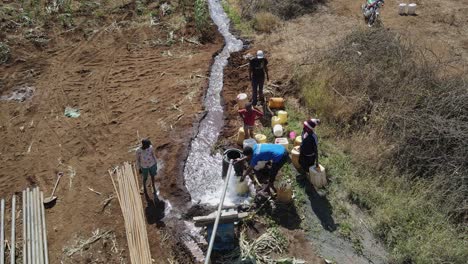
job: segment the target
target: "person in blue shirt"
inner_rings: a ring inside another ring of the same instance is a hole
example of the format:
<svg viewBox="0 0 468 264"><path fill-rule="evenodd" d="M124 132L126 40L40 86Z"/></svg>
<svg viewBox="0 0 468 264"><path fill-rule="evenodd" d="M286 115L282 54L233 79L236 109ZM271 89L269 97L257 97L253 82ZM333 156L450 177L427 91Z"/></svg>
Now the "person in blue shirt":
<svg viewBox="0 0 468 264"><path fill-rule="evenodd" d="M276 144L255 144L253 147L247 146L244 148L243 153L246 156L238 161L246 160L249 165L247 170L246 170L241 178L241 181L254 170L257 169L259 164L263 163L263 164L267 163L272 164L266 168L268 168L268 184L264 187L263 191L269 192L269 188L275 190L274 186L274 182L279 171L282 167L289 159L289 155L287 150L284 146Z"/></svg>

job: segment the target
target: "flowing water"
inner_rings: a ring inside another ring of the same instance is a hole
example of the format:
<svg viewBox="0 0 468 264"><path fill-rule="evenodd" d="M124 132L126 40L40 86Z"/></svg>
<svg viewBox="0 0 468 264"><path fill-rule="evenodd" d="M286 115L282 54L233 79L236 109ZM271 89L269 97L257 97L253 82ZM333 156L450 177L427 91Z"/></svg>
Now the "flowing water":
<svg viewBox="0 0 468 264"><path fill-rule="evenodd" d="M216 142L220 132L223 127L223 108L221 104L221 91L223 87L223 71L228 62L231 53L242 50L243 45L242 41L238 39L230 33L229 28L230 21L225 13L219 0L208 0L211 18L217 26L225 41L225 45L223 49L216 57L212 66L210 76L208 90L204 102L205 109L207 113L200 124L198 133L191 143L191 149L185 165L184 173L185 183L187 188L191 195L193 201L208 204L214 205L218 203L224 183L221 176L222 168L222 155L218 154L212 155L212 147ZM236 203L237 197L232 192L226 196L225 205ZM230 191L234 188L235 180L231 180L230 185Z"/></svg>

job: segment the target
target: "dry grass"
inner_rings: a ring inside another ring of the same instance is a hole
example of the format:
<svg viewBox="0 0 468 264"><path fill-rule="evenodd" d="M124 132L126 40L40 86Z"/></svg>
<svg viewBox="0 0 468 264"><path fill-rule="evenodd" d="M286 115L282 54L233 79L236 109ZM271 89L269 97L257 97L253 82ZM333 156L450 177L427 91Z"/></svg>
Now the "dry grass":
<svg viewBox="0 0 468 264"><path fill-rule="evenodd" d="M272 31L277 28L277 27L280 23L280 18L271 13L267 12L261 12L254 15L253 24L254 29L260 32L266 33L270 33Z"/></svg>
<svg viewBox="0 0 468 264"><path fill-rule="evenodd" d="M462 76L444 76L440 71L445 65L434 63L434 59L426 57L427 52L414 49L390 31L377 29L353 32L337 45L330 47L312 64L304 63L295 76L296 84L301 87L306 105L319 114L321 118L335 130L342 148L352 156L352 160L345 156L332 154L326 161L330 174L337 177L337 183L347 192L350 199L362 207L369 210L375 223L375 233L390 246L393 259L398 263L426 263L431 260L441 263L462 263L466 256L463 236L456 235L460 229L457 225L467 221L468 188L465 183L468 169L468 103L467 87Z"/></svg>

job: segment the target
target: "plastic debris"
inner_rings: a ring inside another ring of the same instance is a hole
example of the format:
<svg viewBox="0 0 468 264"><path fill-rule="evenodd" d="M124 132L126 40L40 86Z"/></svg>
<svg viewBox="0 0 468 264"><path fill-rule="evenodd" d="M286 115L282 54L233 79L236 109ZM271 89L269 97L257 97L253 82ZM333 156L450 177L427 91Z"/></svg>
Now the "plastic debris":
<svg viewBox="0 0 468 264"><path fill-rule="evenodd" d="M80 111L81 110L70 107L66 107L65 110L64 114L66 117L73 118L78 118L80 115Z"/></svg>

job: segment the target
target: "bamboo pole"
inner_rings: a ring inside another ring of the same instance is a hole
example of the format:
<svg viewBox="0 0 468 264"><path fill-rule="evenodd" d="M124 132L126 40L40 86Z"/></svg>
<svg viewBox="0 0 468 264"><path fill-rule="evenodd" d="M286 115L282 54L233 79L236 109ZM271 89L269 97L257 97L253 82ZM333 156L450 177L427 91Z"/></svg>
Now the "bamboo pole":
<svg viewBox="0 0 468 264"><path fill-rule="evenodd" d="M27 256L26 252L27 252L26 233L26 224L27 220L26 215L27 217L26 210L26 190L23 190L22 193L22 214L23 220L22 224L23 228L23 235L22 239L23 249L23 264L27 264Z"/></svg>
<svg viewBox="0 0 468 264"><path fill-rule="evenodd" d="M4 264L4 253L5 248L4 237L5 233L4 224L4 220L5 204L5 200L3 199L1 199L0 206L1 207L0 210L0 264Z"/></svg>
<svg viewBox="0 0 468 264"><path fill-rule="evenodd" d="M15 235L16 229L16 195L13 195L12 200L12 205L11 209L12 213L11 224L11 238L10 257L10 263L13 264L15 263L15 259L16 243L16 239Z"/></svg>
<svg viewBox="0 0 468 264"><path fill-rule="evenodd" d="M41 193L41 199L40 203L41 207L42 221L43 239L43 243L44 251L43 249L44 257L44 262L45 264L49 264L48 253L47 236L47 232L45 218L45 209L43 204L44 200L44 196L42 191Z"/></svg>
<svg viewBox="0 0 468 264"><path fill-rule="evenodd" d="M147 233L146 230L146 223L144 220L144 213L141 200L139 193L139 189L137 181L135 177L135 171L133 166L127 162L113 171L109 171L119 202L123 214L131 263L138 264L150 264L152 263Z"/></svg>

